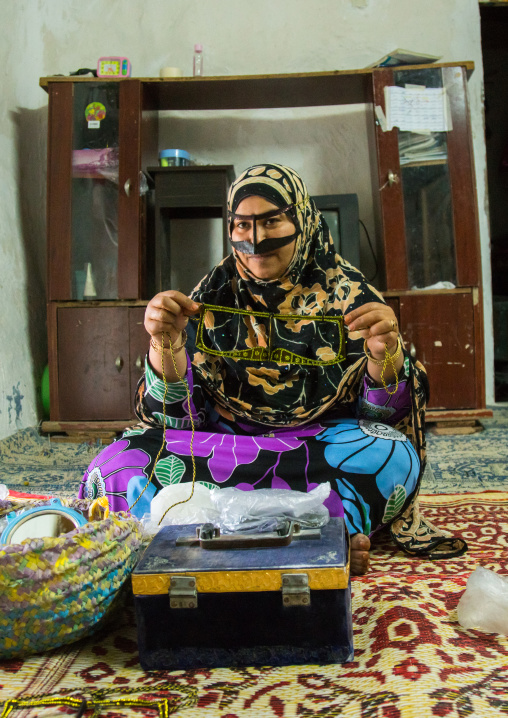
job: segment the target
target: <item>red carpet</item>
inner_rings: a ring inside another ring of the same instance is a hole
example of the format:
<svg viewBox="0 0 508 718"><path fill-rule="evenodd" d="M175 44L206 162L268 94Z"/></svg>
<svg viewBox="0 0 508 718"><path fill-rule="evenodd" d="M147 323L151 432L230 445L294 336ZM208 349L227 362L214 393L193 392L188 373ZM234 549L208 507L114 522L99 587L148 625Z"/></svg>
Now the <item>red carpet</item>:
<svg viewBox="0 0 508 718"><path fill-rule="evenodd" d="M439 562L409 559L382 538L374 547L370 574L353 580L353 618L355 633L355 661L341 665L222 669L152 674L145 674L138 665L135 626L130 608L118 627L49 655L32 657L22 661L0 661L0 701L50 692L90 698L90 691L107 690L95 696L95 700L159 698L159 706L103 706L101 715L109 718L134 715L163 716L166 709L188 718L275 718L338 716L375 718L497 716L508 713L508 637L465 630L457 623L456 606L470 574L478 563L501 574L508 574L508 493L490 492L480 494L447 495L422 497L425 515L437 525L463 535L469 545L469 552L458 560ZM54 707L13 711L12 717L76 715L76 710Z"/></svg>

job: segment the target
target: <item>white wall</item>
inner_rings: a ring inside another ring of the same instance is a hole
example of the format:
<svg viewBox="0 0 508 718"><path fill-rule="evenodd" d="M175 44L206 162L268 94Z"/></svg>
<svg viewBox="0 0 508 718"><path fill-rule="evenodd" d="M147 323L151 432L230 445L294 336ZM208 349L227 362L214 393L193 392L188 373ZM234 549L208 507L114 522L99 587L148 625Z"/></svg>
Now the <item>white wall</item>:
<svg viewBox="0 0 508 718"><path fill-rule="evenodd" d="M100 55L125 54L131 59L134 76L157 76L162 65L174 65L191 75L193 44L204 44L205 75L252 74L340 70L364 67L398 46L441 56L443 61L474 60L476 67L469 84L478 190L485 294L487 399L493 402L490 261L486 205L482 99L482 66L478 4L475 0L312 0L152 0L2 0L0 34L2 89L0 96L0 154L4 170L0 196L0 298L3 308L0 321L0 438L38 421L39 378L46 360L45 313L45 151L47 124L47 95L38 86L39 77L67 73L83 67L94 67ZM309 123L290 111L283 116L262 111L248 120L256 130L256 145L244 129L236 138L226 133L228 113L215 116L213 136L192 130L205 126L198 115L188 128L175 122L166 141L191 143L199 161L233 163L238 171L252 161L271 159L287 162L302 172L312 193L359 191L362 214L371 222L371 196L367 188L370 171L364 141L351 142L358 128L367 133L367 119L362 107L347 108L339 131L332 109L308 110L315 120ZM283 132L285 121L292 132Z"/></svg>

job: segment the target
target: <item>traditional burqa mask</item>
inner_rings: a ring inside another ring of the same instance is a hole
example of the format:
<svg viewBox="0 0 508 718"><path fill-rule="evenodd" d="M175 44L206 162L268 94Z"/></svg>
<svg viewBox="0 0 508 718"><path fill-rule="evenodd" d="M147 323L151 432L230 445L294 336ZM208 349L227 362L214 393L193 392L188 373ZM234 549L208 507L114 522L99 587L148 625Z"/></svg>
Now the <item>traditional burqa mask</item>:
<svg viewBox="0 0 508 718"><path fill-rule="evenodd" d="M245 254L261 254L276 250L290 243L301 234L296 215L294 203L283 207L260 214L246 215L228 211L230 241L234 249ZM277 236L270 236L269 220L284 213L294 226L295 230L292 234L281 237ZM265 238L258 242L259 226L263 226ZM252 235L252 241L246 239Z"/></svg>

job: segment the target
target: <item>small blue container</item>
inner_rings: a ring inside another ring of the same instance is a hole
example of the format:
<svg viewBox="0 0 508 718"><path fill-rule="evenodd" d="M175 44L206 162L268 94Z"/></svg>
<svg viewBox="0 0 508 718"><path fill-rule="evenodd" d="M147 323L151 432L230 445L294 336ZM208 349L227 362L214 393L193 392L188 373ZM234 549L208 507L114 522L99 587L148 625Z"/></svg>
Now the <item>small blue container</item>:
<svg viewBox="0 0 508 718"><path fill-rule="evenodd" d="M165 149L160 151L159 152L159 160L160 166L166 167L169 166L186 166L190 165L190 155L187 151L179 149Z"/></svg>

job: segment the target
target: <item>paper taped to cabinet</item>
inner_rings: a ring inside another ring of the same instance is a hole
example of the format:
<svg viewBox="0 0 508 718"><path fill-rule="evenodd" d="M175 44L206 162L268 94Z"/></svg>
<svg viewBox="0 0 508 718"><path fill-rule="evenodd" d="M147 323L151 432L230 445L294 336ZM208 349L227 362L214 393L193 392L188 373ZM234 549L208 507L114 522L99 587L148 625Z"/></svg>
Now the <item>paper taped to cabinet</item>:
<svg viewBox="0 0 508 718"><path fill-rule="evenodd" d="M384 88L385 102L386 127L389 132L396 125L400 130L416 132L437 132L448 131L452 129L451 115L449 107L448 96L445 88L430 88L414 86L408 87L388 86Z"/></svg>

